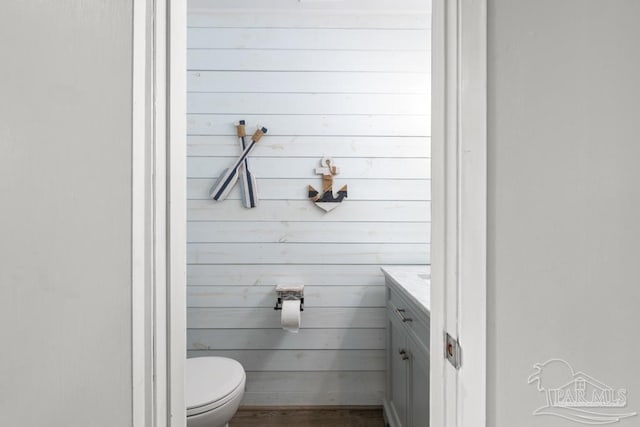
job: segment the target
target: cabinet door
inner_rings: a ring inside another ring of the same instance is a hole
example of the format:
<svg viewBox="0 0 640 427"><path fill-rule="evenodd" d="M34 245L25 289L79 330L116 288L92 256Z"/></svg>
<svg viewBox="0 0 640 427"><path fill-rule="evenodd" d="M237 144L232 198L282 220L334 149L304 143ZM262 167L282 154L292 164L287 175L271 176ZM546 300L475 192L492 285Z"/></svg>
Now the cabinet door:
<svg viewBox="0 0 640 427"><path fill-rule="evenodd" d="M408 345L411 357L410 362L410 368L408 388L408 397L409 425L412 427L429 427L429 406L430 402L429 389L429 352L422 346L409 337L408 340Z"/></svg>
<svg viewBox="0 0 640 427"><path fill-rule="evenodd" d="M394 317L393 313L390 313L388 323L389 342L388 357L388 366L389 370L388 375L388 399L392 407L396 411L397 420L401 425L397 427L407 427L407 381L408 361L404 355L408 355L406 333L401 325Z"/></svg>

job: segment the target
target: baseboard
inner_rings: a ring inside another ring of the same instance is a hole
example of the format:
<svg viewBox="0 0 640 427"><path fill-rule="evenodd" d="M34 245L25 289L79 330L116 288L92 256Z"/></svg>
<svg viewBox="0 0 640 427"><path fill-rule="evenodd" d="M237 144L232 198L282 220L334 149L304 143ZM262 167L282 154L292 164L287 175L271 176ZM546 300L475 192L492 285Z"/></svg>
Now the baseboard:
<svg viewBox="0 0 640 427"><path fill-rule="evenodd" d="M379 405L365 405L361 406L347 405L349 406L338 405L296 406L284 406L280 405L278 406L240 406L239 411L274 411L279 410L294 411L298 410L302 411L325 410L354 410L365 411L369 410L374 411L383 409L383 406Z"/></svg>

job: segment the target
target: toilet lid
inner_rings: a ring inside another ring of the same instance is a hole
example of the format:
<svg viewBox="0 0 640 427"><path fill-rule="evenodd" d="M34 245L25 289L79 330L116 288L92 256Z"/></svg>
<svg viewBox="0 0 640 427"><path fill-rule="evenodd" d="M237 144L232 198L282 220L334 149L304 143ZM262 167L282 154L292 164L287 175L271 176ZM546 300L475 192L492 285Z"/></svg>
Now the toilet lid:
<svg viewBox="0 0 640 427"><path fill-rule="evenodd" d="M240 363L232 359L220 357L202 357L187 359L185 369L185 401L187 409L194 409L200 407L207 406L214 402L220 401L233 392L244 382L245 374L243 367Z"/></svg>

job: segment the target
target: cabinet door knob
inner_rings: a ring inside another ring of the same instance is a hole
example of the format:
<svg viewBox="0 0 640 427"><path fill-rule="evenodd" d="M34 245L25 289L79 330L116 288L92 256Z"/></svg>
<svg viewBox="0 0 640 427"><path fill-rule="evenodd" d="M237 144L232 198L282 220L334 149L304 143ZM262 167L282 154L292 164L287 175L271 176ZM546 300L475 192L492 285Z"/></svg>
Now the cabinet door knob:
<svg viewBox="0 0 640 427"><path fill-rule="evenodd" d="M396 310L400 317L403 323L404 322L412 322L412 318L405 317L404 313L407 310L398 308Z"/></svg>
<svg viewBox="0 0 640 427"><path fill-rule="evenodd" d="M406 351L407 350L401 349L399 351L400 357L401 355L402 360L408 360L409 358L409 356Z"/></svg>

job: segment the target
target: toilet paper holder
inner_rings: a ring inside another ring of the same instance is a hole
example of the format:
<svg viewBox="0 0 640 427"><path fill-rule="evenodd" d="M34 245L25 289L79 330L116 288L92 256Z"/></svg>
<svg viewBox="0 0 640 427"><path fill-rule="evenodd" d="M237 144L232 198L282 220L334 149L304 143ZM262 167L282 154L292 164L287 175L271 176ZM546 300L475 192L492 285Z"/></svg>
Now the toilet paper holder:
<svg viewBox="0 0 640 427"><path fill-rule="evenodd" d="M275 290L277 294L277 301L274 310L282 310L282 305L284 301L289 300L300 300L300 311L304 311L304 285L277 285Z"/></svg>

